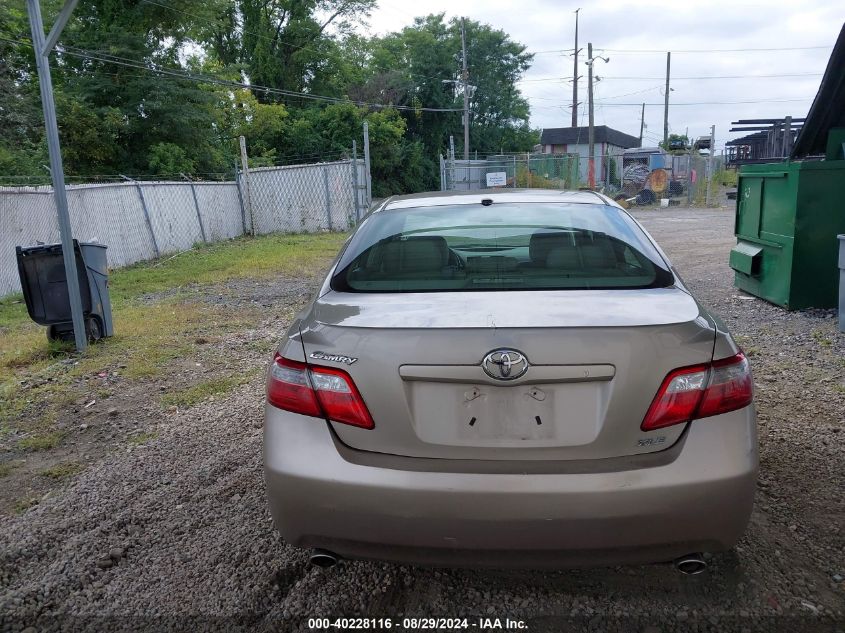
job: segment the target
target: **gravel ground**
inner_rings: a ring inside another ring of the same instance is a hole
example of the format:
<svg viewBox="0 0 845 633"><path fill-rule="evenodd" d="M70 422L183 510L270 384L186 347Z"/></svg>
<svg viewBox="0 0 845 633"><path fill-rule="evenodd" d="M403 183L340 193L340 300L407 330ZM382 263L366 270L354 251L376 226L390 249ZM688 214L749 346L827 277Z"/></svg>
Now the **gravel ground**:
<svg viewBox="0 0 845 633"><path fill-rule="evenodd" d="M845 478L845 336L836 331L835 313L828 311L789 313L735 291L726 261L733 240L730 210L673 210L636 212L671 257L700 299L720 313L751 357L757 383L761 450L761 474L756 506L748 534L734 552L712 556L708 573L688 578L663 565L551 572L431 569L367 562L346 562L328 571L309 567L306 554L284 544L273 528L265 505L260 456L262 381L260 377L224 398L206 402L186 411L159 414L156 439L143 445L114 451L67 487L21 516L0 518L0 631L81 630L306 630L308 616L429 616L482 617L522 620L530 631L840 631L845 631L845 540L843 536L843 482ZM241 302L273 305L279 295L300 302L304 288L281 293L278 286L249 283L206 293L237 308ZM261 328L270 353L276 336L271 328ZM267 356L256 352L253 364L261 367Z"/></svg>

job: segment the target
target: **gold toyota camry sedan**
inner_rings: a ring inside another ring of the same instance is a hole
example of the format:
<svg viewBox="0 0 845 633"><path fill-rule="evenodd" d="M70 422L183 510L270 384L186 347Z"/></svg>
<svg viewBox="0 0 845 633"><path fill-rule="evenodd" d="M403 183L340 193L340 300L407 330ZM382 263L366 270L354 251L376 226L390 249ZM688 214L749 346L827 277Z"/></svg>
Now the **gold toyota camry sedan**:
<svg viewBox="0 0 845 633"><path fill-rule="evenodd" d="M662 251L637 221L610 199L593 192L507 190L392 197L370 212L345 243L313 301L293 321L268 371L264 442L265 474L270 507L277 528L288 543L311 550L312 563L328 566L345 557L458 566L558 567L672 561L686 574L705 568L703 553L730 549L745 532L752 508L758 461L752 378L747 360L719 319L696 300Z"/></svg>

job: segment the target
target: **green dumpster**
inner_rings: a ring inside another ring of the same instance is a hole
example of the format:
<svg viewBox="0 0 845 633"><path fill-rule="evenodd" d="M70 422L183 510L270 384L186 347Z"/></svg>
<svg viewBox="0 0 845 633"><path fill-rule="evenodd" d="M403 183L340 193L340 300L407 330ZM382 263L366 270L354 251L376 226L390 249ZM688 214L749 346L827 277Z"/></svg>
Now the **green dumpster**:
<svg viewBox="0 0 845 633"><path fill-rule="evenodd" d="M845 107L845 28L836 44L820 88L788 161L742 165L739 172L735 227L737 244L730 253L729 264L734 271L736 287L787 309L832 308L838 304L838 268L837 235L845 232Z"/></svg>

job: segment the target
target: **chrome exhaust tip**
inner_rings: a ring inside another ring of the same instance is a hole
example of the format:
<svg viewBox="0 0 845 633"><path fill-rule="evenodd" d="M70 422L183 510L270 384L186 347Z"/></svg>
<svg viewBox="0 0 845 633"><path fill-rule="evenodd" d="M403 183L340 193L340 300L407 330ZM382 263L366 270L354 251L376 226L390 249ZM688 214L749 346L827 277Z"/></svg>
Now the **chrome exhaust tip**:
<svg viewBox="0 0 845 633"><path fill-rule="evenodd" d="M321 549L312 549L309 559L310 564L322 568L329 568L335 566L339 561L339 557L332 552Z"/></svg>
<svg viewBox="0 0 845 633"><path fill-rule="evenodd" d="M696 575L704 572L707 567L707 563L704 559L701 553L693 553L675 559L674 565L677 570L686 575Z"/></svg>

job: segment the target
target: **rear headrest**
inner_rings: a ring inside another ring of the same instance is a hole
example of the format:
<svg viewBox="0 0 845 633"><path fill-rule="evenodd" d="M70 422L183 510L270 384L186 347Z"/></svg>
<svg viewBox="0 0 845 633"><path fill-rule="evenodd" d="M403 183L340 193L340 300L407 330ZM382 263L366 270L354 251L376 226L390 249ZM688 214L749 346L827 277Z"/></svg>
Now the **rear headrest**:
<svg viewBox="0 0 845 633"><path fill-rule="evenodd" d="M408 272L418 272L438 270L446 266L448 261L448 246L445 239L441 236L414 236L391 242L386 245L383 263L385 270Z"/></svg>
<svg viewBox="0 0 845 633"><path fill-rule="evenodd" d="M580 249L584 267L588 269L614 268L617 264L617 260L612 245L608 239L597 239L591 244L585 244Z"/></svg>
<svg viewBox="0 0 845 633"><path fill-rule="evenodd" d="M580 268L580 262L577 248L570 245L564 248L555 248L550 251L546 260L546 267L558 269L575 269Z"/></svg>
<svg viewBox="0 0 845 633"><path fill-rule="evenodd" d="M545 264L549 253L553 248L564 248L572 244L572 238L570 233L561 231L556 231L549 229L534 232L531 236L529 243L529 256L531 261L537 264Z"/></svg>

